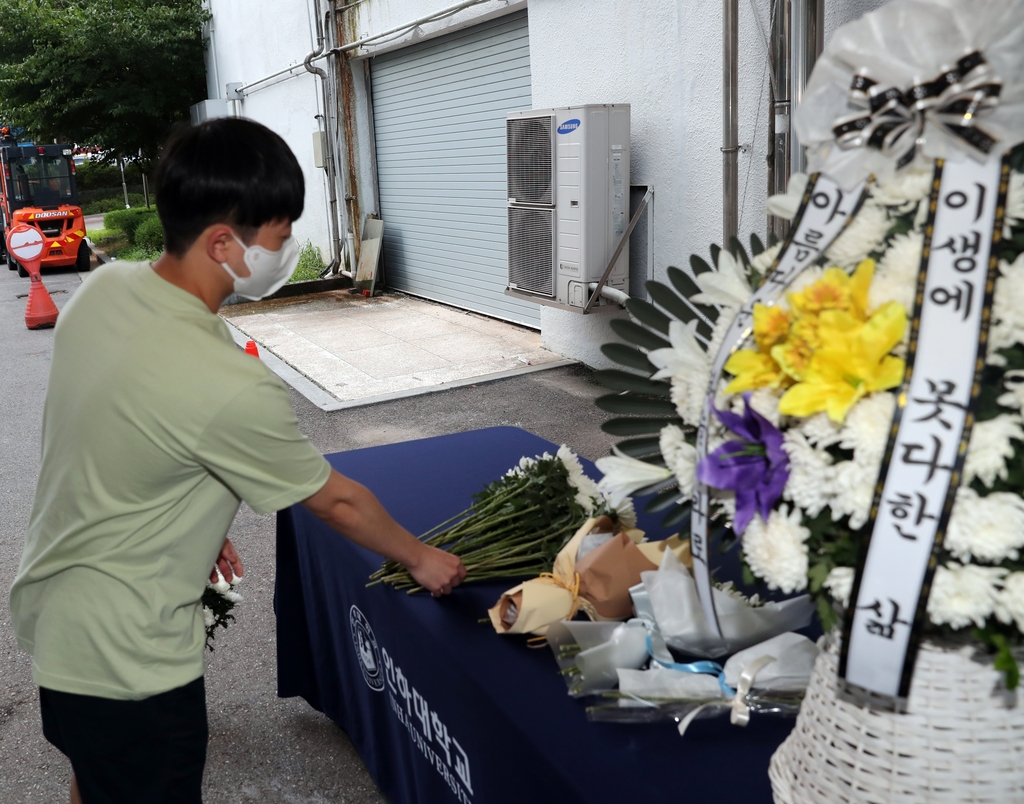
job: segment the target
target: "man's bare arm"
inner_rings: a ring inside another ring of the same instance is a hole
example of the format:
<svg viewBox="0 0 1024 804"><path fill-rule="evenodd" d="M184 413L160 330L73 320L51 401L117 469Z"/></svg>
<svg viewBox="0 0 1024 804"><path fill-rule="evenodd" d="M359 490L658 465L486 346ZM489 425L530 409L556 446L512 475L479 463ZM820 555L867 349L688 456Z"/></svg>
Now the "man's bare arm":
<svg viewBox="0 0 1024 804"><path fill-rule="evenodd" d="M415 580L435 596L448 593L464 579L466 571L460 559L436 548L424 544L394 520L370 491L361 485L332 470L330 477L320 491L302 502L308 510L331 527L357 544L406 566Z"/></svg>

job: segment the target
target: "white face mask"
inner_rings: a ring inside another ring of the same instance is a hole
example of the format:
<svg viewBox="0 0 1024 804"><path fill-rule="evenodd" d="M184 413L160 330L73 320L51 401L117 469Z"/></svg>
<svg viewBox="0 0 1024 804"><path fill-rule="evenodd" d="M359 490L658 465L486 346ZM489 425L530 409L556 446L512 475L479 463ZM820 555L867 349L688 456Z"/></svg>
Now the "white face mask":
<svg viewBox="0 0 1024 804"><path fill-rule="evenodd" d="M251 300L258 300L274 293L284 285L295 271L299 258L299 247L293 235L285 238L279 251L271 251L259 245L247 246L232 232L233 237L244 249L243 260L250 273L247 277L239 277L225 261L220 264L234 280L234 290L238 295Z"/></svg>

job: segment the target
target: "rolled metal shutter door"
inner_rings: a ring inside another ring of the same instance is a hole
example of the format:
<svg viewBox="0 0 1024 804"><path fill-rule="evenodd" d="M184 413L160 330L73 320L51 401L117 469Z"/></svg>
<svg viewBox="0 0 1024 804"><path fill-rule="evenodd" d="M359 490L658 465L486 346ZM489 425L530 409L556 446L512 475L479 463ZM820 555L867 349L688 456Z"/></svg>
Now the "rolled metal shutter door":
<svg viewBox="0 0 1024 804"><path fill-rule="evenodd" d="M371 66L374 122L381 215L384 220L384 256L389 285L405 292L532 327L540 326L539 306L504 296L507 279L507 241L505 119L507 112L532 108L527 16L525 10L373 58Z"/></svg>

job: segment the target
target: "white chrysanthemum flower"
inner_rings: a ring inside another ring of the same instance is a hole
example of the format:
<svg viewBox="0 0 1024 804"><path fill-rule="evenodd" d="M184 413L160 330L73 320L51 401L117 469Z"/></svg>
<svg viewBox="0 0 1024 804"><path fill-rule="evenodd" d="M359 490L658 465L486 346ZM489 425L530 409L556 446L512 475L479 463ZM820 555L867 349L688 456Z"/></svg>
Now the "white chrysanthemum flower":
<svg viewBox="0 0 1024 804"><path fill-rule="evenodd" d="M617 505L612 506L619 524L626 528L635 528L637 521L636 512L631 498L628 497Z"/></svg>
<svg viewBox="0 0 1024 804"><path fill-rule="evenodd" d="M1024 442L1024 429L1020 415L1006 413L986 421L974 423L971 434L964 465L964 485L970 484L975 478L979 478L987 487L991 487L997 478L1006 479L1007 475L1006 460L1013 456L1015 448L1011 440Z"/></svg>
<svg viewBox="0 0 1024 804"><path fill-rule="evenodd" d="M844 516L849 516L850 528L857 530L865 525L869 517L880 466L868 466L856 461L843 461L834 465L833 496L830 504L833 520L837 521Z"/></svg>
<svg viewBox="0 0 1024 804"><path fill-rule="evenodd" d="M1011 226L1018 226L1024 223L1024 174L1014 171L1011 172L1004 215L1004 237L1008 238L1012 236Z"/></svg>
<svg viewBox="0 0 1024 804"><path fill-rule="evenodd" d="M798 424L799 429L807 439L810 444L824 448L838 443L841 437L842 425L832 421L826 411L809 417Z"/></svg>
<svg viewBox="0 0 1024 804"><path fill-rule="evenodd" d="M202 610L203 611L204 621L205 626L207 629L211 627L215 624L216 620L214 614L208 607L204 606Z"/></svg>
<svg viewBox="0 0 1024 804"><path fill-rule="evenodd" d="M851 267L857 265L872 252L878 250L891 226L887 212L884 208L867 201L845 229L826 251L826 257L831 263L840 267Z"/></svg>
<svg viewBox="0 0 1024 804"><path fill-rule="evenodd" d="M767 248L758 255L751 258L751 268L759 272L762 276L766 274L775 261L783 245L782 240L774 245Z"/></svg>
<svg viewBox="0 0 1024 804"><path fill-rule="evenodd" d="M1024 407L1024 370L1011 370L1005 372L1002 379L1006 392L997 398L997 403L1004 407L1018 409Z"/></svg>
<svg viewBox="0 0 1024 804"><path fill-rule="evenodd" d="M883 458L891 428L896 402L895 394L880 391L862 399L853 406L843 424L839 443L842 448L854 451L854 460L861 465L874 468L879 466Z"/></svg>
<svg viewBox="0 0 1024 804"><path fill-rule="evenodd" d="M739 308L749 300L751 292L746 270L741 261L737 259L727 250L723 249L719 254L717 271L707 271L695 276L695 280L701 291L691 297L692 302L708 305L720 305Z"/></svg>
<svg viewBox="0 0 1024 804"><path fill-rule="evenodd" d="M890 301L899 302L909 313L913 313L918 274L920 269L923 244L923 233L913 232L896 236L878 263L869 291L869 308L873 310Z"/></svg>
<svg viewBox="0 0 1024 804"><path fill-rule="evenodd" d="M996 350L1007 348L1017 343L1024 343L1024 252L1011 264L1001 260L998 265L1000 274L996 281L993 298L992 319L989 332L989 341L987 363L994 365L1005 365L1005 360Z"/></svg>
<svg viewBox="0 0 1024 804"><path fill-rule="evenodd" d="M661 430L659 438L659 445L661 454L678 483L680 491L685 497L692 495L694 486L696 466L696 450L694 446L686 441L684 431L676 425L668 425Z"/></svg>
<svg viewBox="0 0 1024 804"><path fill-rule="evenodd" d="M794 506L788 512L783 506L770 513L767 523L756 513L743 535L743 551L747 562L754 574L764 579L770 589L780 589L787 594L805 589L807 585L808 551L805 543L811 532L802 525L802 512Z"/></svg>
<svg viewBox="0 0 1024 804"><path fill-rule="evenodd" d="M849 607L849 600L852 590L856 570L850 567L835 566L830 572L823 584L831 596L845 608Z"/></svg>
<svg viewBox="0 0 1024 804"><path fill-rule="evenodd" d="M565 467L567 471L569 484L576 492L574 496L576 501L589 516L594 513L597 504L602 498L596 482L586 475L578 458L566 445L560 445L556 455Z"/></svg>
<svg viewBox="0 0 1024 804"><path fill-rule="evenodd" d="M229 589L228 591L222 592L220 593L222 597L229 601L233 603L237 603L242 601L243 599L242 595Z"/></svg>
<svg viewBox="0 0 1024 804"><path fill-rule="evenodd" d="M933 171L911 167L879 179L871 187L871 196L874 203L884 206L895 207L900 212L905 213L915 204L928 198L932 189Z"/></svg>
<svg viewBox="0 0 1024 804"><path fill-rule="evenodd" d="M795 217L803 198L809 178L808 174L799 172L791 174L786 193L769 196L766 203L768 213L790 221Z"/></svg>
<svg viewBox="0 0 1024 804"><path fill-rule="evenodd" d="M785 432L782 448L790 458L789 475L783 493L784 499L791 501L810 517L816 517L831 501L834 471L832 464L832 457L826 450L813 447L799 430L793 428Z"/></svg>
<svg viewBox="0 0 1024 804"><path fill-rule="evenodd" d="M981 498L970 486L961 486L958 490L943 545L954 557L963 562L973 559L988 563L998 563L1007 558L1016 560L1019 555L1018 549L1024 546L1024 499L1014 493L996 492Z"/></svg>
<svg viewBox="0 0 1024 804"><path fill-rule="evenodd" d="M224 577L219 568L215 566L214 569L217 577L217 581L208 584L212 589L222 595L222 596L231 589L231 585Z"/></svg>
<svg viewBox="0 0 1024 804"><path fill-rule="evenodd" d="M1018 629L1024 633L1024 572L1015 572L1006 576L1003 582L1003 587L996 596L995 613L998 619L1005 624L1015 624Z"/></svg>
<svg viewBox="0 0 1024 804"><path fill-rule="evenodd" d="M672 346L650 351L647 358L659 369L651 378L656 379L671 378L670 397L680 416L688 424L695 425L699 422L700 414L710 375L710 364L708 356L695 338L696 319L686 324L676 321L669 322L669 339Z"/></svg>
<svg viewBox="0 0 1024 804"><path fill-rule="evenodd" d="M735 518L736 509L735 498L735 492L710 488L709 491L709 501L713 511L716 511L711 518L714 519L723 519L731 525Z"/></svg>
<svg viewBox="0 0 1024 804"><path fill-rule="evenodd" d="M983 567L971 564L963 565L951 562L944 567L940 566L936 569L927 606L930 621L937 625L948 625L954 629L959 629L972 624L984 628L985 621L994 611L1001 581L1008 571L999 567Z"/></svg>
<svg viewBox="0 0 1024 804"><path fill-rule="evenodd" d="M732 307L725 307L720 310L712 331L712 336L707 349L709 372L710 376L710 365L720 350L723 344L729 328L738 314L738 308Z"/></svg>
<svg viewBox="0 0 1024 804"><path fill-rule="evenodd" d="M595 462L598 469L604 474L597 487L609 500L611 505L616 508L628 497L638 490L673 477L671 471L667 468L633 458L622 453L618 448L613 446L614 455L602 457Z"/></svg>

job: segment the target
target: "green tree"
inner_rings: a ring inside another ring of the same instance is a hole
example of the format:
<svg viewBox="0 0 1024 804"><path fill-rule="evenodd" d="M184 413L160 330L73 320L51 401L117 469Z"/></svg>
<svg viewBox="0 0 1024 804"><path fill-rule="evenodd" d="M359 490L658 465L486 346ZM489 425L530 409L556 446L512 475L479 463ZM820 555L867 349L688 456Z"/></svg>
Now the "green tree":
<svg viewBox="0 0 1024 804"><path fill-rule="evenodd" d="M4 0L0 21L0 121L22 128L42 140L55 139L99 146L114 156L136 156L141 149L144 166L152 159L176 122L188 119L190 105L206 97L203 26L209 15L199 0Z"/></svg>

